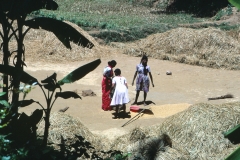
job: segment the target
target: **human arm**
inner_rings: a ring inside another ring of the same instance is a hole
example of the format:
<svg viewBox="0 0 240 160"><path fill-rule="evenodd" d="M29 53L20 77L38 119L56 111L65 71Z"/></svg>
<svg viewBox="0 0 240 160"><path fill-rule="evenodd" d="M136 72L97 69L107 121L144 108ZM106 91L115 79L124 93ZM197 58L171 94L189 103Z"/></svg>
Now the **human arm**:
<svg viewBox="0 0 240 160"><path fill-rule="evenodd" d="M149 72L149 74L151 81L153 87L154 87L153 78L151 72Z"/></svg>
<svg viewBox="0 0 240 160"><path fill-rule="evenodd" d="M115 83L112 83L112 90L115 86Z"/></svg>
<svg viewBox="0 0 240 160"><path fill-rule="evenodd" d="M137 75L137 71L136 71L133 78L132 85L133 86L134 85L134 81Z"/></svg>
<svg viewBox="0 0 240 160"><path fill-rule="evenodd" d="M125 85L128 90L128 86L126 82Z"/></svg>

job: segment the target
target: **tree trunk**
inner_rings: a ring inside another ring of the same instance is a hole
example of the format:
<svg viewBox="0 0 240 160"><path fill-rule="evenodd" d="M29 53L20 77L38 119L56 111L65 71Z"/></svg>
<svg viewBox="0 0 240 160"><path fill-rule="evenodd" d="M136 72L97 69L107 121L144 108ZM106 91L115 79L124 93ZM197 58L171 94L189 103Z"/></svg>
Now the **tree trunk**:
<svg viewBox="0 0 240 160"><path fill-rule="evenodd" d="M1 18L2 22L3 38L3 65L9 65L9 59L10 55L9 46L9 23L7 18L2 16ZM4 100L8 101L8 92L9 82L8 75L4 75L3 78L3 92L7 93L3 96Z"/></svg>
<svg viewBox="0 0 240 160"><path fill-rule="evenodd" d="M16 59L17 59L15 66L18 69L23 70L23 64L22 57L24 53L23 48L23 44L24 46L23 41L24 40L23 33L23 20L25 19L21 18L18 18L17 20L18 28L18 32L17 49L17 55ZM19 100L19 93L17 92L13 92L12 100L13 106L12 111L13 109L13 113L17 113L18 111L18 106L13 104L16 104ZM12 90L18 89L20 85L20 80L19 80L15 77L13 77L14 83L13 85L14 89Z"/></svg>

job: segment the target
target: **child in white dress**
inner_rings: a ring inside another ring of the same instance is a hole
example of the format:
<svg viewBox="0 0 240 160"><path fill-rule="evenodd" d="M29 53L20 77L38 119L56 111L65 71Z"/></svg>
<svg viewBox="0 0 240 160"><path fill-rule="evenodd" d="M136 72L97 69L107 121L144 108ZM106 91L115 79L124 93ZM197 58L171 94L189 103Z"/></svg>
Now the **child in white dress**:
<svg viewBox="0 0 240 160"><path fill-rule="evenodd" d="M110 106L112 107L116 107L116 111L115 118L117 118L119 111L121 105L125 113L126 111L126 105L129 101L128 92L128 87L126 78L121 76L121 70L119 69L115 69L114 74L115 72L115 76L112 80L112 89L116 88L115 89L111 102Z"/></svg>

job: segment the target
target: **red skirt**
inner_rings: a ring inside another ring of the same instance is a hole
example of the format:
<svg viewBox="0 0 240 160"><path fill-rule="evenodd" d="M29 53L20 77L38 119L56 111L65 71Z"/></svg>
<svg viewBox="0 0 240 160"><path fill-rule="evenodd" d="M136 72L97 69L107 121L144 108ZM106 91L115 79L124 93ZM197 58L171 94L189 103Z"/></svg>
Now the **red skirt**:
<svg viewBox="0 0 240 160"><path fill-rule="evenodd" d="M111 87L112 83L111 80L110 80L105 77L103 77L102 84L102 109L106 111L109 110L111 110L110 103L111 103L110 94Z"/></svg>

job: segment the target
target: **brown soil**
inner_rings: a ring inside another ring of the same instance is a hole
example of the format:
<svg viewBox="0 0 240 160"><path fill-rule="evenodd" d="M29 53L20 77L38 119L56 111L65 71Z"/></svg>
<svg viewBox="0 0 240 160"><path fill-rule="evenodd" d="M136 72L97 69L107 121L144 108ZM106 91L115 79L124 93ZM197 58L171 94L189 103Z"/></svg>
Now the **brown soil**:
<svg viewBox="0 0 240 160"><path fill-rule="evenodd" d="M82 79L72 84L65 84L62 91L71 91L76 90L81 95L82 91L91 89L97 96L92 96L82 97L82 100L76 99L57 99L53 107L52 112L56 112L69 106L65 113L79 119L90 131L104 135L110 138L121 135L138 126L148 126L162 123L168 117L185 110L192 104L201 103L219 104L227 102L240 101L240 71L235 71L207 68L177 63L150 58L148 63L151 68L155 86L154 89L151 85L150 91L147 96L148 105L146 108L151 109L154 115L142 114L136 117L137 113L130 112L130 114L120 119L112 119L114 111L103 111L101 108L101 88L102 72L108 61L114 59L118 62L116 68L122 69L122 76L126 77L129 85L129 94L131 101L127 106L127 111L129 111L130 103L133 102L135 95L135 86L131 86L132 79L135 71L135 67L140 61L140 57L131 57L123 54L122 48L115 48L104 46L96 46L91 55L96 54L103 62L97 68ZM55 47L54 54L44 55L41 53L52 53L43 46L39 50L36 46L39 46L39 42L30 40L28 46L35 46L26 49L27 58L25 71L34 76L40 81L55 72L57 73L57 79L59 80L73 70L78 67L96 59L92 56L80 59L77 56L72 58L66 57L72 53L67 53L59 47L59 44L54 42L51 47ZM45 106L45 99L40 89L37 87L28 94L26 99L33 99L40 102ZM36 103L34 105L20 109L20 113L23 111L30 115L36 108L40 108ZM208 98L223 96L227 94L232 94L234 98L221 99L208 101ZM221 21L238 22L239 13ZM74 54L84 52L84 50L73 49ZM66 62L57 61L54 57L58 56ZM133 118L136 118L124 127L121 126ZM139 102L143 101L143 93L140 93ZM166 75L166 71L171 71L173 75ZM51 36L46 36L46 38L51 39ZM138 106L144 108L143 104ZM41 61L36 60L41 59Z"/></svg>
<svg viewBox="0 0 240 160"><path fill-rule="evenodd" d="M121 135L138 126L147 126L162 123L165 118L187 109L192 104L204 102L205 103L218 104L228 102L239 101L240 87L240 74L238 71L220 70L194 66L159 60L150 58L148 63L151 68L154 81L155 87L151 87L147 97L149 104L146 108L152 109L154 115L144 114L136 117L136 119L124 127L120 127L137 114L132 112L124 118L116 119L112 119L113 115L112 116L113 111L103 111L101 108L101 87L102 71L109 60L115 59L118 62L116 68L120 68L122 71L122 76L126 77L129 85L129 95L132 103L135 96L135 86L130 86L135 70L135 66L140 62L140 57L132 57L122 54L116 54L106 58L101 58L102 62L100 66L80 80L72 84L65 84L63 87L63 91L72 91L77 89L78 92L81 96L82 90L90 89L97 94L93 96L82 97L82 100L76 99L71 99L67 100L58 98L53 107L52 111L55 112L66 107L70 107L65 113L79 119L91 132L106 135L110 138L113 138L117 135ZM34 76L40 81L55 72L57 73L57 79L59 80L71 71L76 68L91 61L89 59L78 62L60 63L53 64L53 63L27 61L26 63L28 66L25 71ZM27 99L33 99L42 103L45 105L44 97L39 88L35 88L27 95ZM221 96L229 93L233 94L234 98L214 100L209 102L207 98ZM31 106L20 109L20 112L24 111L29 115L35 108L41 108L37 105ZM143 93L140 93L139 102L143 101ZM166 71L171 71L173 75L166 75ZM129 112L130 103L126 105ZM145 108L141 104L140 107Z"/></svg>

